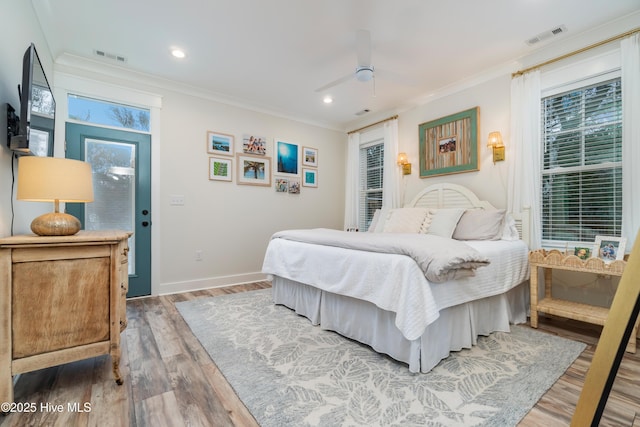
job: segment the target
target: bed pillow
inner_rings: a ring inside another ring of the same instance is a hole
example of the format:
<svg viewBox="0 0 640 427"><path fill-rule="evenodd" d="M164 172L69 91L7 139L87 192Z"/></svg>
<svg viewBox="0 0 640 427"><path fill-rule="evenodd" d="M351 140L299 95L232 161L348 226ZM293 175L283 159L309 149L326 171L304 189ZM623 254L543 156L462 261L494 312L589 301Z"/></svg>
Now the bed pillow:
<svg viewBox="0 0 640 427"><path fill-rule="evenodd" d="M429 226L427 230L427 234L437 235L442 237L451 238L458 222L466 210L463 208L446 208L444 209L432 209Z"/></svg>
<svg viewBox="0 0 640 427"><path fill-rule="evenodd" d="M374 213L373 217L367 230L369 232L375 232L376 230L377 224L378 224L381 212L381 209L377 209Z"/></svg>
<svg viewBox="0 0 640 427"><path fill-rule="evenodd" d="M377 209L374 213L374 218L372 218L372 222L370 224L368 231L373 232L383 232L385 222L389 214L389 208L383 208ZM377 212L377 218L375 217Z"/></svg>
<svg viewBox="0 0 640 427"><path fill-rule="evenodd" d="M502 238L504 225L505 213L504 209L495 210L473 209L469 209L464 212L456 226L452 237L457 240L498 240Z"/></svg>
<svg viewBox="0 0 640 427"><path fill-rule="evenodd" d="M390 209L384 223L383 232L392 233L420 233L422 225L428 213L428 208L397 208L395 209Z"/></svg>
<svg viewBox="0 0 640 427"><path fill-rule="evenodd" d="M507 240L509 241L520 240L520 236L518 230L516 226L515 220L510 213L506 213L503 225L503 229L502 233L501 240Z"/></svg>

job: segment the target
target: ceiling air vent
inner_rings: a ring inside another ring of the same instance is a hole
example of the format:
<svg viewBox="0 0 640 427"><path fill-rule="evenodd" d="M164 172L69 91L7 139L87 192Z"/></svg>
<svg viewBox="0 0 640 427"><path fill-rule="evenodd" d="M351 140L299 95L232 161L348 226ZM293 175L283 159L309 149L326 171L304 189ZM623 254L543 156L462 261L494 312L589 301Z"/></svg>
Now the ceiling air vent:
<svg viewBox="0 0 640 427"><path fill-rule="evenodd" d="M370 109L364 109L362 110L361 110L355 113L355 115L360 116L370 112Z"/></svg>
<svg viewBox="0 0 640 427"><path fill-rule="evenodd" d="M549 39L553 37L567 32L567 29L565 25L561 25L557 27L539 34L525 41L529 45L534 45L542 41Z"/></svg>
<svg viewBox="0 0 640 427"><path fill-rule="evenodd" d="M106 52L101 50L95 50L94 52L96 56L103 58L106 58L120 63L124 63L127 61L125 57L120 55L115 54Z"/></svg>

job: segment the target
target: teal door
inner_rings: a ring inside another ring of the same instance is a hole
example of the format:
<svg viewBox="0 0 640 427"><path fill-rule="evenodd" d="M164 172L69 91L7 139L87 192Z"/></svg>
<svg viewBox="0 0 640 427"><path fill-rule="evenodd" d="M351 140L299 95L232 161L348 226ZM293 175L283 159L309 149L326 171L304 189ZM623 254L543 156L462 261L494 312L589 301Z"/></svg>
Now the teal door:
<svg viewBox="0 0 640 427"><path fill-rule="evenodd" d="M66 203L66 211L80 219L84 230L96 230L119 229L134 232L129 241L129 286L128 297L151 295L151 136L147 134L70 123L66 123L66 158L88 161L92 165L94 192L94 201L90 203Z"/></svg>

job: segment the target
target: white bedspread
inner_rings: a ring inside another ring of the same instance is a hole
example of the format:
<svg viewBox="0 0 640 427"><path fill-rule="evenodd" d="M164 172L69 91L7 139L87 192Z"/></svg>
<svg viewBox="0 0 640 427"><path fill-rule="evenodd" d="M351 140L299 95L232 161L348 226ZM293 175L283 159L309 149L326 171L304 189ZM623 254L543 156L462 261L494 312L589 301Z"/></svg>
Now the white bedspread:
<svg viewBox="0 0 640 427"><path fill-rule="evenodd" d="M429 281L434 282L442 282L463 277L473 276L477 268L485 266L489 263L488 259L475 249L464 242L435 235L411 233L355 233L332 229L318 228L319 229L285 230L274 234L271 239L282 238L307 243L380 253L406 255L412 258L419 266Z"/></svg>
<svg viewBox="0 0 640 427"><path fill-rule="evenodd" d="M521 241L496 241L466 242L491 260L491 264L476 270L476 276L434 284L429 282L414 260L405 255L385 254L311 244L281 239L272 239L268 246L261 272L305 283L327 291L368 301L380 308L396 313L395 325L409 341L421 336L426 327L439 317L439 310L465 302L505 292L528 278L528 247Z"/></svg>

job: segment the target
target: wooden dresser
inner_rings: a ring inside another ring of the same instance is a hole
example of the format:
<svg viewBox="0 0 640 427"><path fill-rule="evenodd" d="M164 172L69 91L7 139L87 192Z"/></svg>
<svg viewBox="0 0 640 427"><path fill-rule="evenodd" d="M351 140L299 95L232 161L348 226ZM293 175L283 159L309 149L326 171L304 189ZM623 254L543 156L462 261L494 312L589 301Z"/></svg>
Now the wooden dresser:
<svg viewBox="0 0 640 427"><path fill-rule="evenodd" d="M49 237L32 235L14 236L0 239L0 402L13 402L13 375L106 354L111 355L116 383L123 384L119 370L120 352L120 333L126 326L126 296L128 285L128 231L82 231L72 236L53 236Z"/></svg>

